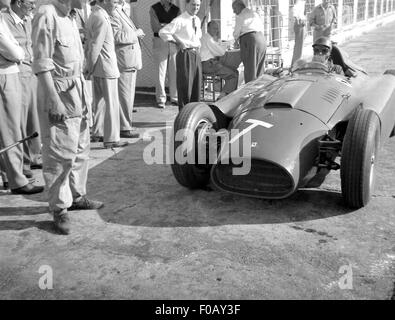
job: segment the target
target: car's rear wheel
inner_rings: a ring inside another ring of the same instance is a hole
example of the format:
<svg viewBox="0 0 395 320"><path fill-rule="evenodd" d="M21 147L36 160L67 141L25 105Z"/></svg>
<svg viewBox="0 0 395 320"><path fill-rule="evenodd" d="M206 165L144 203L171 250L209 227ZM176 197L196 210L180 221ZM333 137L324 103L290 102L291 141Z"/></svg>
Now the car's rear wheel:
<svg viewBox="0 0 395 320"><path fill-rule="evenodd" d="M171 165L172 171L177 181L182 185L188 188L193 189L203 188L208 184L210 177L210 170L213 163L209 163L210 147L208 143L213 141L208 139L209 132L216 131L226 128L228 124L228 119L215 107L210 107L204 103L190 103L181 110L174 123L174 137L173 141L174 163ZM205 150L203 162L200 156L203 149ZM180 158L184 159L180 164Z"/></svg>
<svg viewBox="0 0 395 320"><path fill-rule="evenodd" d="M347 206L354 208L360 208L366 206L371 198L375 183L375 169L380 139L380 123L377 115L371 110L359 109L354 115L349 122L344 140L342 149L341 168L341 186L343 198Z"/></svg>

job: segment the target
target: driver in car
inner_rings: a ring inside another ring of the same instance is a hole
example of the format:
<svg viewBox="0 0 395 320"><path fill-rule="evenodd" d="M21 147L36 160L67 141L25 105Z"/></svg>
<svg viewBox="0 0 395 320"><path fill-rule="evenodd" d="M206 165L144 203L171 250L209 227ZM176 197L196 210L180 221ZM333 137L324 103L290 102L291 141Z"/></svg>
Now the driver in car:
<svg viewBox="0 0 395 320"><path fill-rule="evenodd" d="M330 38L322 37L318 39L317 39L315 43L313 45L314 55L312 61L314 62L318 62L327 65L328 67L329 72L343 75L343 69L340 65L334 64L331 58L330 59L332 48L332 42L328 39Z"/></svg>

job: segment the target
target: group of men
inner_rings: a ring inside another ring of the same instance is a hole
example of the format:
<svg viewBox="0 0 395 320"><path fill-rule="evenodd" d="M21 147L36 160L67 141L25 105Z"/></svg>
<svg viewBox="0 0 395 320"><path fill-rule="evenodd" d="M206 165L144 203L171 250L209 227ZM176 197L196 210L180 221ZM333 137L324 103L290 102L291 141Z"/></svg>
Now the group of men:
<svg viewBox="0 0 395 320"><path fill-rule="evenodd" d="M151 23L154 34L154 50L158 63L159 75L156 88L156 95L157 103L160 108L164 107L166 99L164 84L166 73L166 66L169 70L169 76L170 100L172 104L177 101L180 111L188 102L199 102L201 93L202 74L217 75L226 81L219 98L223 97L236 89L238 82L238 67L243 61L245 82L253 81L264 72L264 61L266 53L266 42L264 36L264 26L258 14L247 8L243 0L236 0L231 4L236 17L236 24L234 32L234 37L240 50L230 51L225 50L219 42L219 25L214 21L209 21L207 33L202 35L201 22L197 15L201 4L201 0L186 0L186 10L181 15L178 8L168 0L161 0L160 2L152 6L150 11Z"/></svg>
<svg viewBox="0 0 395 320"><path fill-rule="evenodd" d="M120 137L133 138L138 136L132 126L132 117L137 70L142 68L140 41L145 35L122 9L122 3L118 0L98 0L90 2L78 0L48 0L36 8L36 0L0 0L0 148L10 145L35 132L40 132L40 139L33 140L30 144L9 149L0 156L0 169L5 172L11 192L15 194L31 194L43 192L43 187L34 185L27 179L33 177L30 168L41 167L35 162L41 153L43 174L48 195L49 210L53 214L55 226L61 233L68 234L70 230L69 210L99 209L104 203L86 198L89 150L91 141L103 141L104 148L124 147L128 142L121 142ZM183 13L169 1L161 0L151 8L151 22L154 33L154 49L158 67L157 101L159 106L164 106L166 95L164 88L168 58L172 55L169 65L175 65L175 72L169 74L171 103L178 104L180 109L189 102L199 101L202 72L201 53L202 39L201 22L197 15L200 8L200 0L185 0L187 10ZM263 27L258 16L244 6L243 0L235 0L232 5L237 17L235 37L240 43L240 54L245 66L246 82L262 74L266 47L263 36ZM205 71L221 74L227 82L224 89L226 94L236 89L240 57L235 59L223 51L212 52L212 46L206 46L213 38L218 50L218 26L212 22L203 51Z"/></svg>
<svg viewBox="0 0 395 320"><path fill-rule="evenodd" d="M141 53L138 40L145 35L122 9L117 0L97 0L94 6L84 3L92 11L88 19L77 20L78 16L86 18L82 0L54 0L35 8L35 0L0 0L0 94L0 148L10 145L34 132L41 132L38 150L28 145L30 153L41 153L43 174L48 193L49 210L53 214L55 226L60 232L68 234L70 230L68 211L73 210L98 209L104 205L100 202L87 199L86 194L91 129L93 138L103 139L105 149L127 145L119 137L138 137L132 127L132 116L136 71L141 69ZM43 192L43 187L34 185L27 180L32 175L24 166L31 164L25 161L22 145L3 153L0 158L1 169L5 172L11 192L15 194L31 194ZM92 121L91 96L86 79L92 80L93 90L93 123Z"/></svg>

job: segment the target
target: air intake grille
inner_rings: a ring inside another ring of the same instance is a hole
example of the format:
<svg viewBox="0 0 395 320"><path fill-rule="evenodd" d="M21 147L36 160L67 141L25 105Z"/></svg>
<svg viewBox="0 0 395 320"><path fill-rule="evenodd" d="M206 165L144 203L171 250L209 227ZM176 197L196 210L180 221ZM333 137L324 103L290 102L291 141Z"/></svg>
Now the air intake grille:
<svg viewBox="0 0 395 320"><path fill-rule="evenodd" d="M230 164L218 164L213 168L212 177L213 181L217 186L226 191L234 192L250 196L273 199L286 197L293 191L294 187L293 179L285 169L277 165L267 161L259 160L252 160L250 173L246 175L240 175L238 176L233 174L233 168L241 167Z"/></svg>
<svg viewBox="0 0 395 320"><path fill-rule="evenodd" d="M322 97L322 99L330 103L334 103L336 100L342 93L339 89L335 88L330 88Z"/></svg>

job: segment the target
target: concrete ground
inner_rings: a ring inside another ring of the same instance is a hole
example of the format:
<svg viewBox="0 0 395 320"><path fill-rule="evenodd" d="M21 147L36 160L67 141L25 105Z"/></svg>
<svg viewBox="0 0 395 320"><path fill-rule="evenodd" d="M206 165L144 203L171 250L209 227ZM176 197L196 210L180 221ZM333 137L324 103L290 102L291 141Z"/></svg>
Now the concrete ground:
<svg viewBox="0 0 395 320"><path fill-rule="evenodd" d="M146 133L146 141L140 140L126 148L114 151L101 149L99 142L92 145L88 190L90 197L106 202L100 211L72 212L72 235L62 236L54 232L44 195L18 196L0 190L0 299L269 299L394 299L395 263L395 162L395 139L391 140L382 151L378 168L378 184L371 203L364 209L353 211L343 207L340 192L340 181L338 173L331 174L325 184L317 190L300 191L285 201L265 201L236 196L217 191L189 191L177 184L168 165L147 165L143 160L150 135L157 135L156 127L162 128L177 115L176 107L170 107L164 111L153 108L149 100L140 102L135 118L139 130ZM374 74L380 74L386 69L395 68L395 23L391 23L342 45L354 61ZM40 290L40 277L50 275L39 267L49 265L53 272L53 290ZM35 180L42 182L41 171L35 171ZM340 288L343 283L348 289Z"/></svg>

